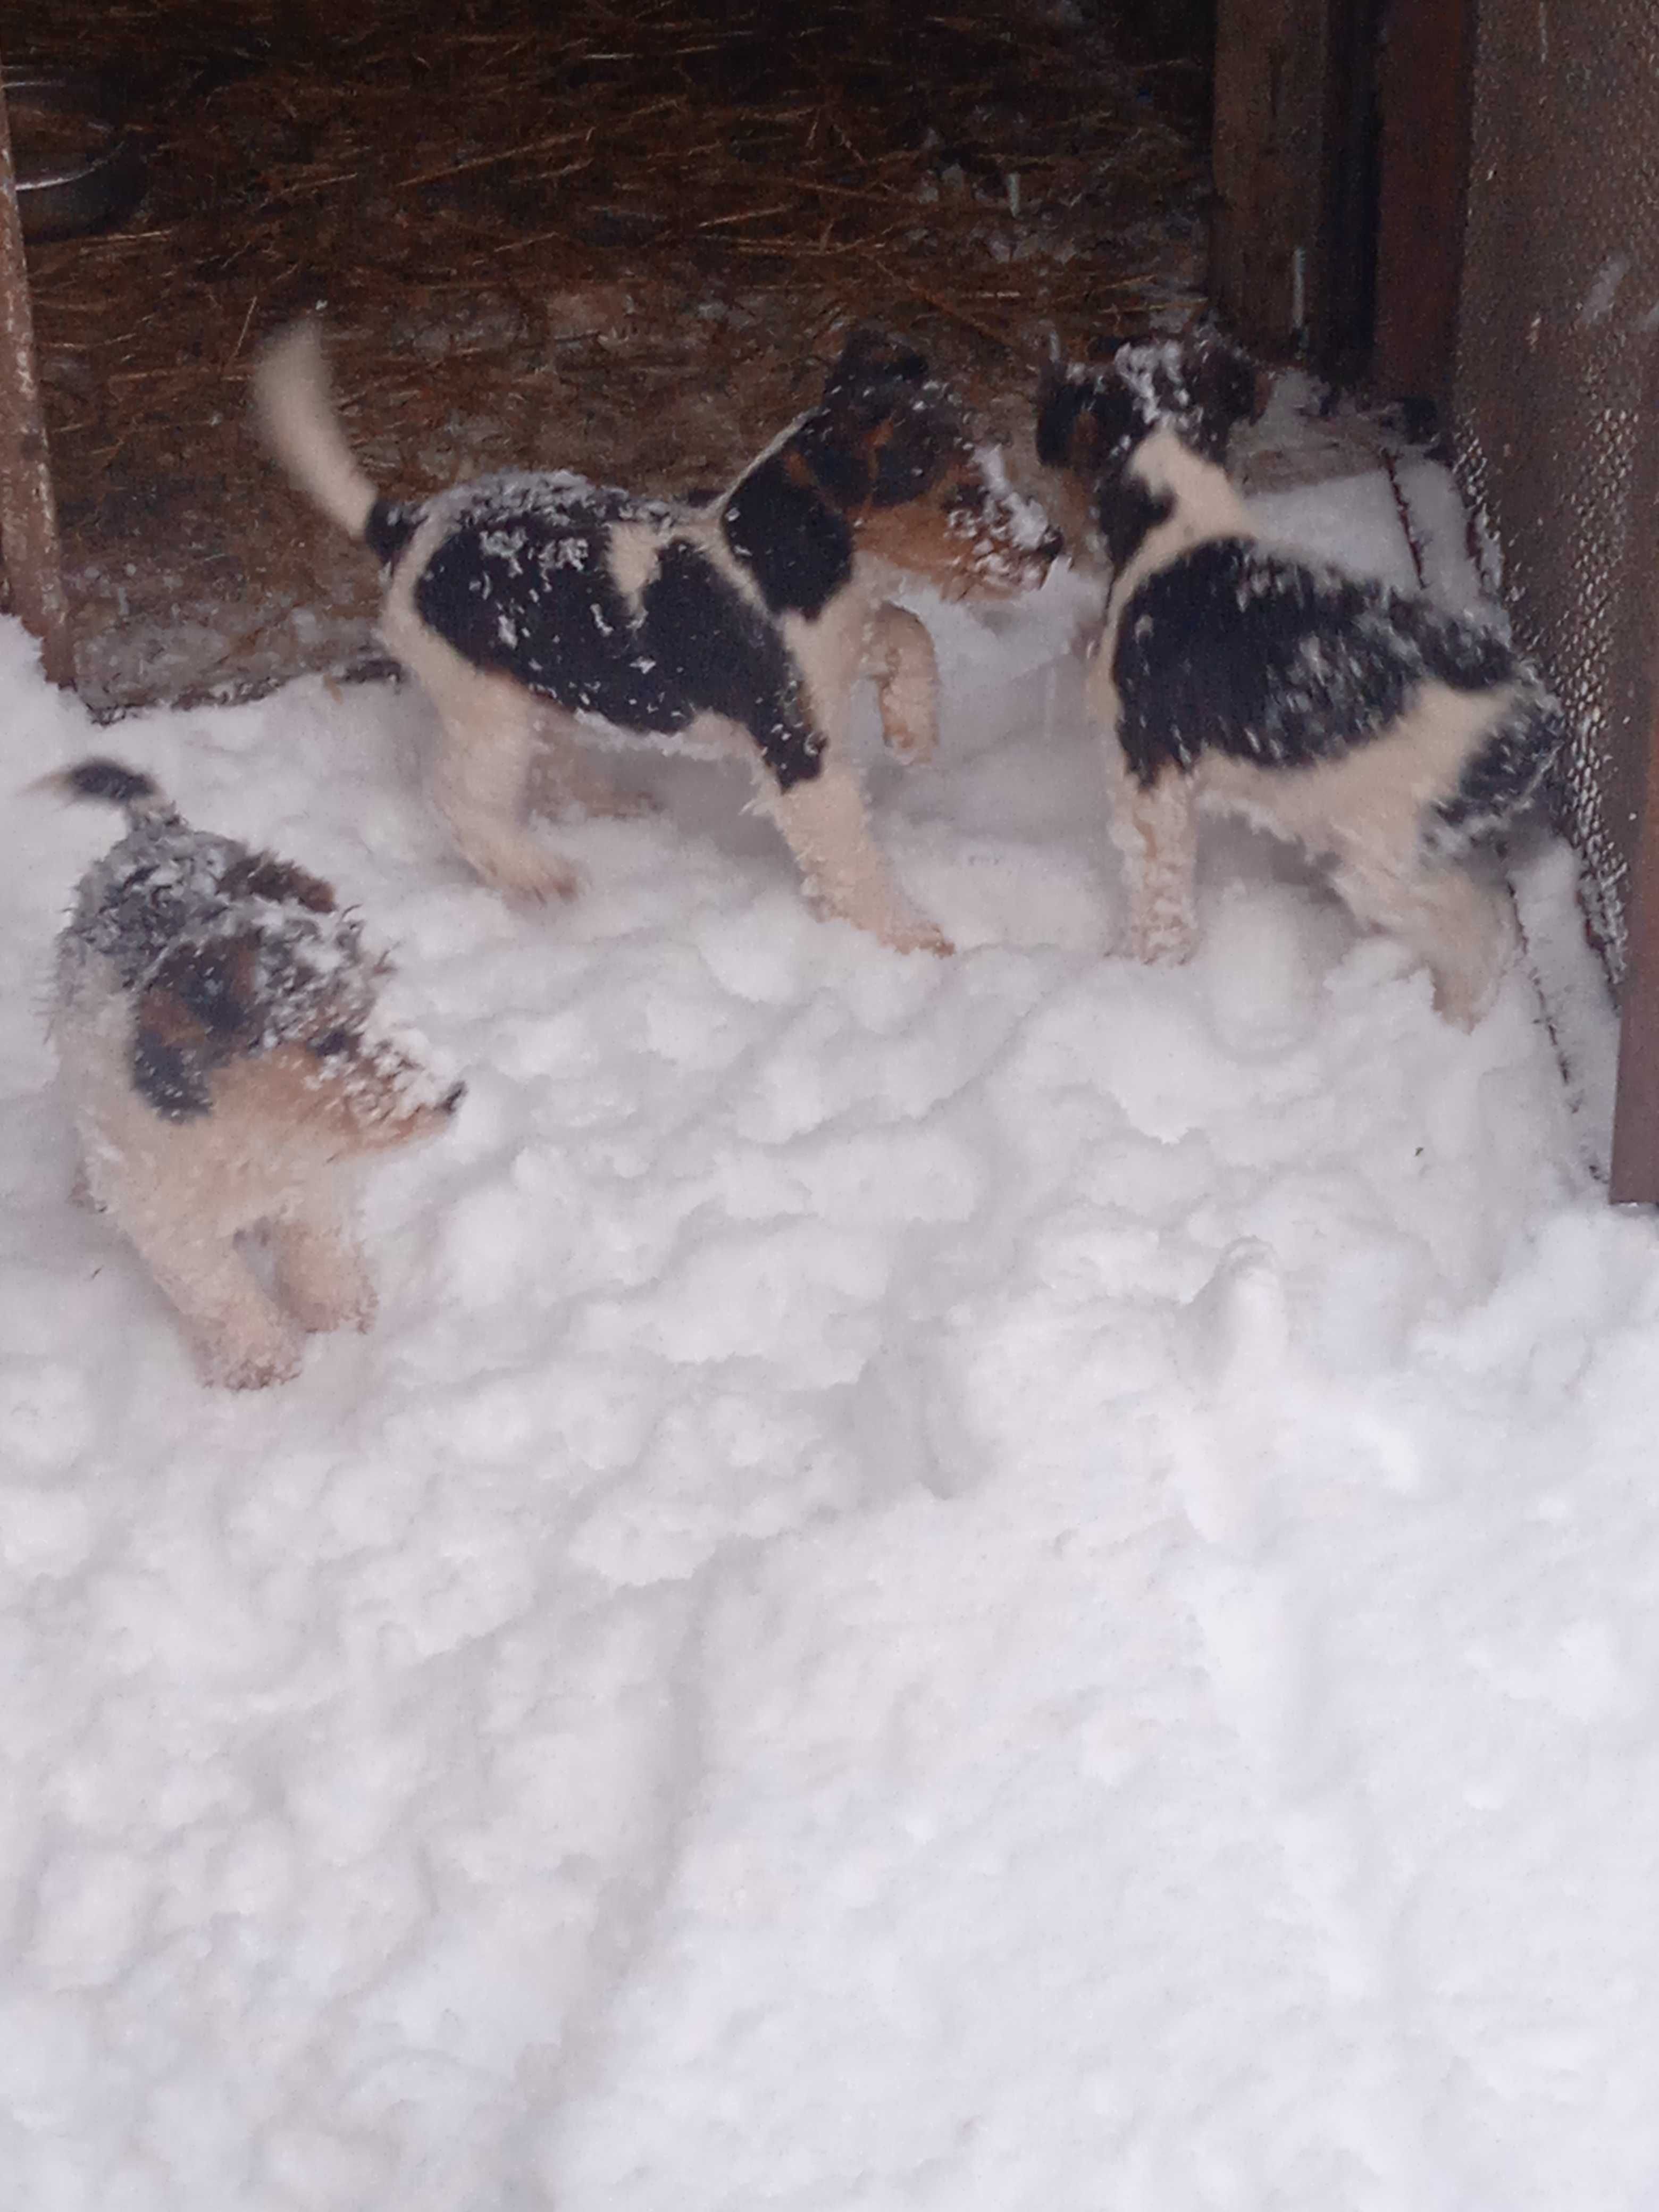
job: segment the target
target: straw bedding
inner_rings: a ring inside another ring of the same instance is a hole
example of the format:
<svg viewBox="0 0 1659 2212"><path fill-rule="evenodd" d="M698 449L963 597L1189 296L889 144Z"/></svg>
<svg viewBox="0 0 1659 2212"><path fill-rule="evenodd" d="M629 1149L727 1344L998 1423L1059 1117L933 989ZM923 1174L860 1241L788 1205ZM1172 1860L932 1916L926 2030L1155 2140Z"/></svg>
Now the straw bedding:
<svg viewBox="0 0 1659 2212"><path fill-rule="evenodd" d="M101 704L251 689L307 665L349 666L365 654L372 580L364 556L334 542L264 464L246 427L246 376L259 337L301 308L325 309L352 434L377 477L414 492L485 467L548 464L653 490L717 484L807 399L844 324L872 318L913 335L1000 434L1018 437L1050 331L1074 352L1191 313L1200 302L1203 71L1178 12L1162 52L1139 47L1098 8L969 0L935 13L898 0L803 0L792 11L704 0L407 0L208 6L185 0L12 0L6 63L119 72L151 140L151 191L134 216L106 236L35 246L30 269L83 690Z"/></svg>

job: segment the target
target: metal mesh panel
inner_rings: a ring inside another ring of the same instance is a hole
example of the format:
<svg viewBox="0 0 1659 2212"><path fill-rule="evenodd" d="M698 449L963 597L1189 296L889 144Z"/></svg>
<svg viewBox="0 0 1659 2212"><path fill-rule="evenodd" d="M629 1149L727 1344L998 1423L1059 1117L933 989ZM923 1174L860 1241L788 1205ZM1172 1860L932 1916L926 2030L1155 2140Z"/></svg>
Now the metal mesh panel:
<svg viewBox="0 0 1659 2212"><path fill-rule="evenodd" d="M1645 413L1659 313L1659 13L1648 0L1483 0L1479 11L1469 192L1454 408L1460 463L1478 515L1501 562L1501 586L1522 641L1540 655L1579 732L1568 778L1568 827L1583 857L1589 915L1615 977L1623 971L1626 902L1645 750L1655 547L1639 526L1658 427Z"/></svg>

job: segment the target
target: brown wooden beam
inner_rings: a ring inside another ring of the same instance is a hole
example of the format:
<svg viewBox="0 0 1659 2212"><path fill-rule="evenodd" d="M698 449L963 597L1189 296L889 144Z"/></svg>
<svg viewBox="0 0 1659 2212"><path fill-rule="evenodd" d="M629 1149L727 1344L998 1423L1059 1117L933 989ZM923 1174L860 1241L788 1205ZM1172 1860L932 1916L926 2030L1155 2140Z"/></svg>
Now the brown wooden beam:
<svg viewBox="0 0 1659 2212"><path fill-rule="evenodd" d="M1630 497L1628 590L1641 596L1632 612L1643 632L1643 652L1632 678L1631 734L1644 733L1642 757L1628 764L1627 781L1638 787L1637 834L1626 908L1625 971L1620 992L1620 1030L1608 1196L1614 1204L1659 1203L1659 342L1650 338L1644 384L1644 434L1638 442Z"/></svg>
<svg viewBox="0 0 1659 2212"><path fill-rule="evenodd" d="M1379 52L1381 139L1373 383L1385 396L1449 400L1454 365L1468 184L1474 71L1474 0L1389 0Z"/></svg>
<svg viewBox="0 0 1659 2212"><path fill-rule="evenodd" d="M0 72L0 548L14 611L40 642L43 667L50 681L67 686L74 682L72 641L63 580L56 510L36 361L32 309L19 215L9 125Z"/></svg>
<svg viewBox="0 0 1659 2212"><path fill-rule="evenodd" d="M1620 997L1620 1024L1609 1195L1614 1204L1659 1204L1659 714L1650 709L1644 788L1633 876L1626 911L1626 965ZM1659 682L1653 682L1650 692L1659 698Z"/></svg>
<svg viewBox="0 0 1659 2212"><path fill-rule="evenodd" d="M1322 213L1328 154L1326 139L1328 100L1330 0L1218 0L1212 161L1216 198L1212 234L1211 289L1224 318L1246 343L1278 356L1303 349L1319 321L1325 268Z"/></svg>
<svg viewBox="0 0 1659 2212"><path fill-rule="evenodd" d="M1218 0L1212 149L1215 202L1212 235L1211 289L1223 318L1246 343L1273 356L1299 355L1327 374L1349 378L1366 366L1371 337L1376 210L1375 87L1379 0Z"/></svg>

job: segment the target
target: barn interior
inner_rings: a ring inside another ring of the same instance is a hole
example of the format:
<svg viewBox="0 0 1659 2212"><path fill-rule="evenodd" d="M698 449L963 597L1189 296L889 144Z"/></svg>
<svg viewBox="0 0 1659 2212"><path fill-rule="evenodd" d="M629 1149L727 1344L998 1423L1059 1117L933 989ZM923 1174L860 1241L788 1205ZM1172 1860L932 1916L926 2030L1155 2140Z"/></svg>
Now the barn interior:
<svg viewBox="0 0 1659 2212"><path fill-rule="evenodd" d="M1189 320L1205 304L1213 9L1204 0L963 0L918 12L893 0L808 0L790 12L710 1L387 0L349 11L305 0L228 7L205 0L13 0L3 41L9 78L64 74L112 89L145 160L143 197L89 234L31 240L28 270L80 692L97 711L246 694L306 669L372 670L373 566L301 504L265 459L248 424L247 377L260 340L303 311L325 318L348 430L376 480L412 495L499 466L560 467L653 492L718 486L811 398L846 327L870 319L909 336L1018 459L1036 370L1055 341L1074 357ZM19 178L60 160L64 121L13 99Z"/></svg>

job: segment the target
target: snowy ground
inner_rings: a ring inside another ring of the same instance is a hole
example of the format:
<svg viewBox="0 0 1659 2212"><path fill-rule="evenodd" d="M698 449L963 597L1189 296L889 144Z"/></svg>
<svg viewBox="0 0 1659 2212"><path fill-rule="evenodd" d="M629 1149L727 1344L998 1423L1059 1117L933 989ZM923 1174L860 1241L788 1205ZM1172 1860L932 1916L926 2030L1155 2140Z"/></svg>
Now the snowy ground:
<svg viewBox="0 0 1659 2212"><path fill-rule="evenodd" d="M367 1201L384 1306L374 1335L316 1342L299 1382L259 1396L205 1394L155 1292L101 1223L66 1206L70 1158L38 1015L52 931L110 821L8 791L0 919L0 2175L15 2212L1631 2212L1659 2203L1659 1233L1603 1206L1526 975L1470 1036L1433 1016L1426 975L1352 926L1293 860L1238 831L1206 846L1204 949L1184 972L1142 972L1110 951L1120 909L1066 636L1065 580L995 631L941 617L948 729L937 769L874 775L879 835L961 952L903 959L805 912L781 848L724 771L664 769L664 816L563 831L592 883L576 907L526 919L465 879L415 790L410 695L301 684L258 705L130 721L113 735L206 825L267 842L337 879L401 952L398 1002L471 1086L453 1133L382 1171ZM1380 475L1279 497L1278 527L1410 580L1391 492ZM100 743L0 628L10 783ZM1408 487L1443 588L1468 593L1444 486L1421 470Z"/></svg>

